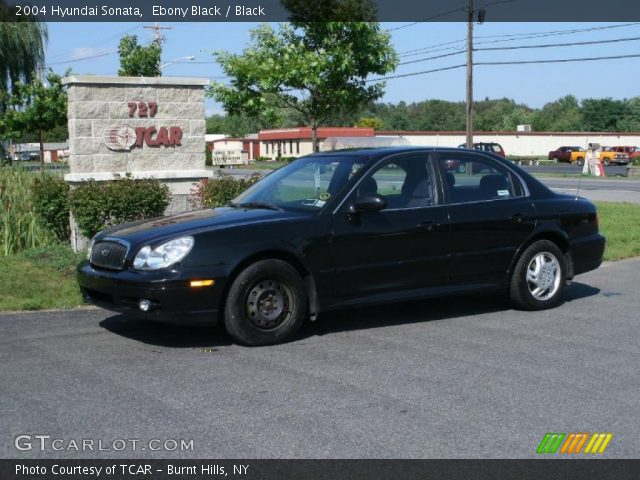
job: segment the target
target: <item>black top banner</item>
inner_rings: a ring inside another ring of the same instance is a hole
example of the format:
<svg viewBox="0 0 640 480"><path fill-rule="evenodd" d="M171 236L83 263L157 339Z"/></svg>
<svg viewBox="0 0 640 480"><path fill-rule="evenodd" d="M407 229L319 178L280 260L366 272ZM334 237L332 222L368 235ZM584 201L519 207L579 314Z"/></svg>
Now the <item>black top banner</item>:
<svg viewBox="0 0 640 480"><path fill-rule="evenodd" d="M374 20L382 22L459 22L468 20L469 0L220 0L5 0L0 0L0 21L27 21L34 16L43 21L56 22L193 22L197 21L220 22L287 21L291 19L286 3L306 6L310 18L316 21L351 21ZM479 22L618 22L640 21L640 2L632 0L472 0L473 19ZM366 5L367 18L362 18L362 9L353 7L354 3Z"/></svg>

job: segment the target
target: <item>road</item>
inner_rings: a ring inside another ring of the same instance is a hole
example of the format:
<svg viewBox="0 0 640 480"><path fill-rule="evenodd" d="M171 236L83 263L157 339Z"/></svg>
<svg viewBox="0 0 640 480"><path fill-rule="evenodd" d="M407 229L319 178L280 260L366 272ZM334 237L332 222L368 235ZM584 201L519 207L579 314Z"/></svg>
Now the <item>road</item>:
<svg viewBox="0 0 640 480"><path fill-rule="evenodd" d="M185 328L132 321L99 309L0 315L0 457L21 459L41 457L74 458L168 457L173 458L491 458L535 457L535 449L546 432L613 432L613 438L603 458L640 457L640 394L640 345L638 278L640 259L604 264L600 269L580 277L567 289L567 303L551 311L530 313L511 310L497 297L464 297L344 311L325 315L316 323L307 325L297 339L288 344L254 349L232 345L223 334L212 329ZM13 438L21 434L47 434L67 444L72 439L103 440L109 448L114 439L193 439L193 452L101 451L16 451Z"/></svg>
<svg viewBox="0 0 640 480"><path fill-rule="evenodd" d="M640 203L640 180L620 180L594 179L586 177L580 178L564 178L544 177L539 179L546 185L558 193L563 193L573 195L577 194L593 201L610 201L619 202Z"/></svg>
<svg viewBox="0 0 640 480"><path fill-rule="evenodd" d="M539 174L549 173L558 174L578 174L582 171L582 167L575 165L571 165L567 163L559 163L550 165L530 166L526 165L521 167L530 173ZM627 166L610 165L612 166L604 166L606 177L615 177L626 176Z"/></svg>

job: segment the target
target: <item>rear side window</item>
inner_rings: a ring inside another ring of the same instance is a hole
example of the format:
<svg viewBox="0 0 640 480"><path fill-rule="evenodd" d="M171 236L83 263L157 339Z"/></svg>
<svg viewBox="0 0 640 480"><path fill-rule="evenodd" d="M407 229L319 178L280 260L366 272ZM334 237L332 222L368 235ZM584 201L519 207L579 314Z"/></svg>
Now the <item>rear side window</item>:
<svg viewBox="0 0 640 480"><path fill-rule="evenodd" d="M480 201L499 200L520 197L524 195L524 190L519 180L506 168L491 159L469 155L443 154L439 157L440 168L443 172L445 183L444 185L449 203L464 203Z"/></svg>

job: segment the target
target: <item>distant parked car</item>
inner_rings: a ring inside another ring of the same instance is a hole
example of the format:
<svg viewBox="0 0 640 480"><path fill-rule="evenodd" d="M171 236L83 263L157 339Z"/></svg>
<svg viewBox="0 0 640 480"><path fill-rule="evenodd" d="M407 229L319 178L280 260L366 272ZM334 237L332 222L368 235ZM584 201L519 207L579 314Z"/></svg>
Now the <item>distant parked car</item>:
<svg viewBox="0 0 640 480"><path fill-rule="evenodd" d="M16 154L15 160L18 161L39 161L40 157L38 153L32 152L23 152Z"/></svg>
<svg viewBox="0 0 640 480"><path fill-rule="evenodd" d="M562 146L557 149L549 152L548 157L549 160L555 160L559 162L566 162L570 163L577 162L577 157L581 156L584 161L584 154L585 150L581 147L577 146ZM582 152L582 154L578 153L573 152Z"/></svg>
<svg viewBox="0 0 640 480"><path fill-rule="evenodd" d="M492 153L496 154L504 158L506 157L506 153L500 144L494 142L488 143L479 142L473 144L473 149L476 150ZM458 148L466 148L466 144L461 144Z"/></svg>
<svg viewBox="0 0 640 480"><path fill-rule="evenodd" d="M620 153L625 153L629 155L629 161L631 162L635 159L640 157L640 148L636 146L613 146L614 151Z"/></svg>
<svg viewBox="0 0 640 480"><path fill-rule="evenodd" d="M600 153L600 159L603 164L607 166L612 164L621 165L625 165L629 163L630 158L628 153L623 152L619 152L613 147L603 146Z"/></svg>

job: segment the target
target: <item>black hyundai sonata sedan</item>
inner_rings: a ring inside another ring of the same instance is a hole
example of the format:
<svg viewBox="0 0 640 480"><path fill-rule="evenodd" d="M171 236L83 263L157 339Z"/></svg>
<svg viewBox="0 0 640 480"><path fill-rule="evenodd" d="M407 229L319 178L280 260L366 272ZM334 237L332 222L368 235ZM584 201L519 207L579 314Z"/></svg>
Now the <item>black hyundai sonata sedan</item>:
<svg viewBox="0 0 640 480"><path fill-rule="evenodd" d="M492 153L449 148L404 147L319 153L303 157L270 174L222 208L200 210L167 217L117 226L98 233L91 242L88 260L78 266L78 281L85 299L105 308L153 320L185 324L222 322L232 338L246 345L272 344L290 339L306 318L316 319L320 311L379 302L390 302L475 291L503 290L517 308L532 310L551 308L561 303L565 283L576 275L600 266L606 240L599 234L596 207L586 199L556 194L515 165Z"/></svg>

